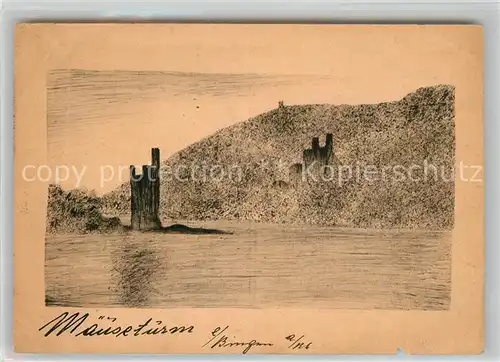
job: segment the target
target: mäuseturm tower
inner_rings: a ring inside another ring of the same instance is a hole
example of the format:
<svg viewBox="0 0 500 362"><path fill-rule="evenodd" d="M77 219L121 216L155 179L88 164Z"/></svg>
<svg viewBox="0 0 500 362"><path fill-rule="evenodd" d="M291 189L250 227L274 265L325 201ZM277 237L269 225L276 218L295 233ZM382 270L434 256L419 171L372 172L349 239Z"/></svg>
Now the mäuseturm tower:
<svg viewBox="0 0 500 362"><path fill-rule="evenodd" d="M158 148L151 149L152 165L142 165L142 174L137 174L136 169L132 164L130 167L131 205L131 227L135 230L153 230L162 228L159 216L160 196L160 152Z"/></svg>

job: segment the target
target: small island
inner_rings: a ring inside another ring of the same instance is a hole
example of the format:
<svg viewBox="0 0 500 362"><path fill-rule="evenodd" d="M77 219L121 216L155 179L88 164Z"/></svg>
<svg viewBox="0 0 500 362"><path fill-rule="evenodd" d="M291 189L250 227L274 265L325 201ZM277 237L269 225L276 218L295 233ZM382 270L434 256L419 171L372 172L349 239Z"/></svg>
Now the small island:
<svg viewBox="0 0 500 362"><path fill-rule="evenodd" d="M65 233L85 234L90 233L122 233L131 231L208 235L219 234L231 234L231 232L215 229L191 227L182 224L162 225L159 214L160 208L160 152L158 148L152 148L152 165L142 165L142 173L138 174L134 165L130 165L130 175L131 209L130 225L124 225L118 216L103 216L102 211L102 198L96 195L95 192L82 189L64 190L58 185L49 185L46 230L48 234Z"/></svg>

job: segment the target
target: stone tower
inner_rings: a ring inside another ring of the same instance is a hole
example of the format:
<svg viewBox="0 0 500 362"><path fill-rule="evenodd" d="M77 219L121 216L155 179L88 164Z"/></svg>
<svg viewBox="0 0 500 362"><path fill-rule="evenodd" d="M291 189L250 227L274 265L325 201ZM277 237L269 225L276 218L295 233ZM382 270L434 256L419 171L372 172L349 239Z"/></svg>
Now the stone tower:
<svg viewBox="0 0 500 362"><path fill-rule="evenodd" d="M151 154L152 158L152 165L142 165L142 174L138 175L134 166L130 166L131 205L131 227L135 230L152 230L161 228L161 222L159 216L160 194L160 181L159 177L160 165L160 153L158 148L152 148Z"/></svg>

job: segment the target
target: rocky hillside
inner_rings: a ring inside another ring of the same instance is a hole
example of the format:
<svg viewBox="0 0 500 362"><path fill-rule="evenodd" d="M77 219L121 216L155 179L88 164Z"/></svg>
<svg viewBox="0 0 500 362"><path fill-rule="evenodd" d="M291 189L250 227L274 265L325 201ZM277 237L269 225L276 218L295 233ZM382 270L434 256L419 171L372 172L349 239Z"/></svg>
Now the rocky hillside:
<svg viewBox="0 0 500 362"><path fill-rule="evenodd" d="M246 219L269 222L300 223L349 227L451 229L453 225L454 205L454 181L452 176L455 149L454 136L454 87L445 85L421 88L397 101L370 105L284 105L248 120L220 130L216 133L178 152L162 164L161 204L162 216L177 219ZM344 171L343 182L337 182L339 177L295 183L288 178L288 168L291 164L301 162L304 149L311 148L311 138L318 135L322 144L327 133L333 133L333 151ZM130 194L129 186L125 184L103 197L105 213L128 213ZM431 165L426 177L423 170L425 163ZM353 176L347 180L349 167Z"/></svg>
<svg viewBox="0 0 500 362"><path fill-rule="evenodd" d="M102 200L91 192L86 190L76 189L67 191L56 185L49 185L48 195L46 233L75 233L82 234L94 232L102 233L107 232L123 231L124 230L118 218L109 218L103 217L100 210Z"/></svg>

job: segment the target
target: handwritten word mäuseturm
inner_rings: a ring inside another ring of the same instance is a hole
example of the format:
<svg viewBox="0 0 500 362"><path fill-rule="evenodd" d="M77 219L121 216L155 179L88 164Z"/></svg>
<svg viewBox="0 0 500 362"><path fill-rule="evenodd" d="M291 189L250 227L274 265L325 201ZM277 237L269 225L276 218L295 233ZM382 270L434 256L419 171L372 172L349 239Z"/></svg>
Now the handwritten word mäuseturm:
<svg viewBox="0 0 500 362"><path fill-rule="evenodd" d="M70 315L68 312L64 312L41 327L40 326L39 331L45 331L44 337L47 337L52 334L59 336L66 332L76 337L83 336L94 336L113 335L116 337L126 337L133 336L174 334L187 333L192 333L195 326L170 326L165 324L160 320L154 320L150 318L142 323L135 325L116 325L117 317L99 316L96 322L91 324L86 320L90 318L89 312L81 314L77 312Z"/></svg>

